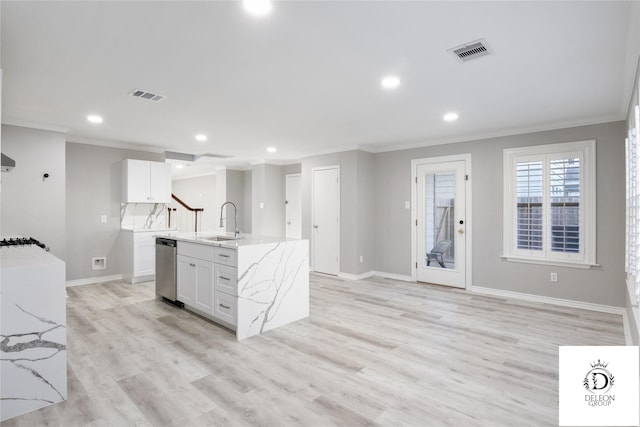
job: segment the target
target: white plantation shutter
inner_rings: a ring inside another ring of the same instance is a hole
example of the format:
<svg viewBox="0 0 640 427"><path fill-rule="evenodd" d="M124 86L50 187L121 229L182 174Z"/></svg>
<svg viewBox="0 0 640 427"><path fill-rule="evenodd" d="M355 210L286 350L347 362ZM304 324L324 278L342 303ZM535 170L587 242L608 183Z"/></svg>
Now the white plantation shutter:
<svg viewBox="0 0 640 427"><path fill-rule="evenodd" d="M580 252L580 176L580 159L575 157L551 160L549 168L550 209L551 243L551 250L555 252L570 252L575 253Z"/></svg>
<svg viewBox="0 0 640 427"><path fill-rule="evenodd" d="M516 222L517 236L517 248L529 250L543 250L543 213L542 204L543 182L543 163L540 159L535 161L518 161L516 164L516 188L517 218Z"/></svg>
<svg viewBox="0 0 640 427"><path fill-rule="evenodd" d="M595 160L595 140L505 149L503 153L504 161L504 210L503 255L507 260L586 268L595 265Z"/></svg>
<svg viewBox="0 0 640 427"><path fill-rule="evenodd" d="M640 161L640 151L638 145L638 136L640 132L640 107L636 106L634 111L635 115L635 125L629 130L626 142L626 247L625 265L627 274L627 281L631 295L636 295L636 302L640 302L640 190L640 175L638 168Z"/></svg>

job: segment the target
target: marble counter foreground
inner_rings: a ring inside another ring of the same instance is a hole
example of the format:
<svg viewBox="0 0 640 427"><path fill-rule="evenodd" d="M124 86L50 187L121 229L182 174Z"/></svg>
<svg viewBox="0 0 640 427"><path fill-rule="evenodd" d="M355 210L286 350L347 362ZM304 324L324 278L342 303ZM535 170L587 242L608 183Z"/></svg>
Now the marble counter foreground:
<svg viewBox="0 0 640 427"><path fill-rule="evenodd" d="M37 246L0 248L0 420L6 420L67 399L66 311L65 263Z"/></svg>

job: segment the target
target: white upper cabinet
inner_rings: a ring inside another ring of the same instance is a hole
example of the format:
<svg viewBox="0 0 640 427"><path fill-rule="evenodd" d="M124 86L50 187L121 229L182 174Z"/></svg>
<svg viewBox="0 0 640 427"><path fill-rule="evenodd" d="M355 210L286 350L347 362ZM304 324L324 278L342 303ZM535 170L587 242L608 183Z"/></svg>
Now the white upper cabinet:
<svg viewBox="0 0 640 427"><path fill-rule="evenodd" d="M123 203L171 203L171 170L170 165L165 163L140 160L126 159L123 163L122 169L123 173Z"/></svg>

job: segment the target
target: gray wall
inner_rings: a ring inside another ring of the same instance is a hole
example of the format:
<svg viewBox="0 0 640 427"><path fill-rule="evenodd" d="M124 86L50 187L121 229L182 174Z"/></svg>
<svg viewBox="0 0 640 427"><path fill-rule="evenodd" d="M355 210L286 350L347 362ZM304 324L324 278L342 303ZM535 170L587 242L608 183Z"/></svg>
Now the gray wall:
<svg viewBox="0 0 640 427"><path fill-rule="evenodd" d="M357 263L356 274L360 274L375 270L375 235L377 231L375 227L375 197L374 178L375 174L373 154L361 151L356 151L357 171L356 177L358 190L356 195L357 199L356 211L358 216L357 227L356 258ZM363 256L363 262L360 262L360 256Z"/></svg>
<svg viewBox="0 0 640 427"><path fill-rule="evenodd" d="M279 237L284 237L285 209L285 185L284 170L282 166L269 164L259 164L252 167L252 232L257 235ZM262 209L259 204L263 204Z"/></svg>
<svg viewBox="0 0 640 427"><path fill-rule="evenodd" d="M65 134L14 126L2 125L2 152L16 161L16 167L10 172L2 173L1 231L3 236L18 235L36 238L51 247L51 253L68 262L66 247L65 192ZM43 180L43 173L49 173L49 178Z"/></svg>
<svg viewBox="0 0 640 427"><path fill-rule="evenodd" d="M250 234L252 233L252 170L245 170L243 173L243 181L244 187L243 198L242 221L243 227L240 232Z"/></svg>
<svg viewBox="0 0 640 427"><path fill-rule="evenodd" d="M245 208L244 203L244 171L227 169L226 172L226 193L227 201L231 201L235 203L237 207L238 227L241 233L245 233L245 228L243 212ZM226 210L227 218L227 231L234 231L234 214L232 206L227 206Z"/></svg>
<svg viewBox="0 0 640 427"><path fill-rule="evenodd" d="M429 147L374 154L375 177L376 247L376 270L403 275L411 276L411 229L410 210L404 209L404 201L411 200L411 159L466 153L472 153L472 172L471 176L472 196L473 285L518 292L617 306L624 306L624 291L625 194L624 141L626 132L624 122L611 123ZM501 259L502 243L502 151L507 148L583 140L597 139L597 262L601 266L585 270L508 262ZM548 278L551 271L558 272L559 283L551 283Z"/></svg>
<svg viewBox="0 0 640 427"><path fill-rule="evenodd" d="M301 163L298 163L294 164L282 165L282 171L284 175L295 174L300 174L302 169L302 167Z"/></svg>
<svg viewBox="0 0 640 427"><path fill-rule="evenodd" d="M310 239L311 222L312 168L335 165L340 166L340 272L355 275L371 271L374 264L374 235L378 232L374 228L373 212L374 202L373 192L374 174L374 158L372 154L361 151L348 151L304 158L301 165L302 207L302 238ZM360 263L359 258L362 254L364 262Z"/></svg>
<svg viewBox="0 0 640 427"><path fill-rule="evenodd" d="M216 171L217 202L218 200L217 215L219 221L220 208L225 201L233 202L237 208L238 227L241 233L247 233L245 226L243 213L245 207L244 203L245 199L244 191L245 187L245 176L244 171L228 169ZM235 220L235 213L232 205L227 205L224 209L223 215L225 216L225 231L230 232L234 232Z"/></svg>
<svg viewBox="0 0 640 427"><path fill-rule="evenodd" d="M216 175L207 175L199 177L174 180L172 182L172 193L181 199L188 205L194 208L203 208L204 210L199 216L199 229L202 231L217 231L219 228L219 210L221 203L219 203L217 198ZM193 220L190 220L190 231L193 231ZM191 212L190 217L194 215Z"/></svg>
<svg viewBox="0 0 640 427"><path fill-rule="evenodd" d="M67 242L67 280L73 280L121 274L123 270L120 260L119 236L120 232L121 182L122 178L121 163L126 158L156 161L164 161L163 154L71 143L66 143L67 184L66 189L67 198L66 209L66 220L68 225ZM91 258L107 256L107 270L91 270ZM108 216L108 223L101 223L99 217L104 214Z"/></svg>

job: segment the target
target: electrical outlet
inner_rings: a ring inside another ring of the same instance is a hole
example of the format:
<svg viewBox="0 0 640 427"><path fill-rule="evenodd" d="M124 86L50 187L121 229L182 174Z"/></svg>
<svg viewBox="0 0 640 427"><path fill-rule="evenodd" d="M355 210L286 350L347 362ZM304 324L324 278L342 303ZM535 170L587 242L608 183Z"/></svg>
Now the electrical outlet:
<svg viewBox="0 0 640 427"><path fill-rule="evenodd" d="M364 262L364 258L361 254L360 259L360 263L363 263Z"/></svg>
<svg viewBox="0 0 640 427"><path fill-rule="evenodd" d="M410 203L409 201L405 201L404 207L406 208L404 209L410 209Z"/></svg>
<svg viewBox="0 0 640 427"><path fill-rule="evenodd" d="M100 219L101 223L106 223L107 221L107 215L101 215Z"/></svg>
<svg viewBox="0 0 640 427"><path fill-rule="evenodd" d="M553 282L558 282L558 274L555 272L551 272L550 275L550 281Z"/></svg>
<svg viewBox="0 0 640 427"><path fill-rule="evenodd" d="M260 202L259 204L259 208L262 209L264 208L264 202Z"/></svg>

